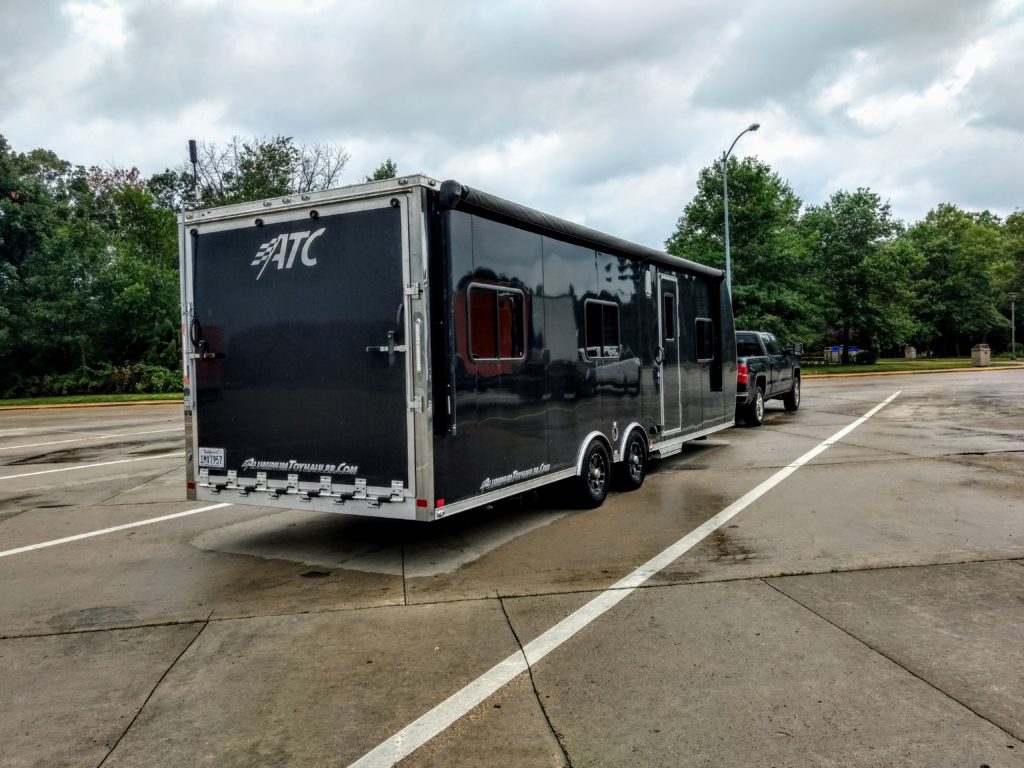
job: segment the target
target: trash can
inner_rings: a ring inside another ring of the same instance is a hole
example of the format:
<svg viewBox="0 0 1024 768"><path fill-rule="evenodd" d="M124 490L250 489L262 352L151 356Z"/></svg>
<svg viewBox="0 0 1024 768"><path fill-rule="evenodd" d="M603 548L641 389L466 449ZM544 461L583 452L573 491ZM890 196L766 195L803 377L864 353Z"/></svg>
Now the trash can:
<svg viewBox="0 0 1024 768"><path fill-rule="evenodd" d="M916 348L909 345L905 347L904 354L904 358L908 360L915 360L917 355L916 354Z"/></svg>
<svg viewBox="0 0 1024 768"><path fill-rule="evenodd" d="M971 348L971 359L972 367L988 367L990 364L991 352L988 344L980 343Z"/></svg>

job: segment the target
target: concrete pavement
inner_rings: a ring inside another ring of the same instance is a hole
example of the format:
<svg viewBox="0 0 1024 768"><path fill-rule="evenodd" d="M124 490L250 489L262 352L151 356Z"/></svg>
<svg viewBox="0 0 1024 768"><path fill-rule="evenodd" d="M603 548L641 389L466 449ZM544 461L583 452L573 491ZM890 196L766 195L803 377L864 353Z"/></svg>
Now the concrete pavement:
<svg viewBox="0 0 1024 768"><path fill-rule="evenodd" d="M772 408L763 428L729 430L657 466L640 492L613 495L598 511L570 511L555 492L520 510L509 504L426 525L232 507L0 559L0 765L348 765L557 623L645 561L897 390L903 393L876 416L796 472L647 583L405 759L405 765L1020 765L1024 760L1024 666L1019 638L1024 619L1024 377L1017 370L983 374L806 382L802 410L791 414ZM0 551L185 509L180 459L164 458L4 481L9 475L174 452L181 433L150 431L178 425L179 406L4 414L0 422ZM81 438L80 442L21 449L17 445Z"/></svg>

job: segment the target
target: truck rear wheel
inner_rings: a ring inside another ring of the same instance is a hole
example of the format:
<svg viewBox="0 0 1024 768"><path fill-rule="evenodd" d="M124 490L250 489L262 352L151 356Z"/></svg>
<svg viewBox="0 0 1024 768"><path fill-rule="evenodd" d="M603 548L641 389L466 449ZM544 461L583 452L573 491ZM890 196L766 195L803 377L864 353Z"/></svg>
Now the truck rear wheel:
<svg viewBox="0 0 1024 768"><path fill-rule="evenodd" d="M598 440L594 440L589 445L584 455L581 474L577 479L578 483L580 504L585 508L596 508L602 504L608 494L611 464L609 454L603 443Z"/></svg>
<svg viewBox="0 0 1024 768"><path fill-rule="evenodd" d="M801 392L800 391L801 384L800 377L796 375L792 388L783 398L784 407L788 411L795 411L799 408Z"/></svg>
<svg viewBox="0 0 1024 768"><path fill-rule="evenodd" d="M758 384L756 388L752 402L746 408L744 415L744 421L748 427L758 427L762 425L764 418L765 406L764 389L762 385Z"/></svg>

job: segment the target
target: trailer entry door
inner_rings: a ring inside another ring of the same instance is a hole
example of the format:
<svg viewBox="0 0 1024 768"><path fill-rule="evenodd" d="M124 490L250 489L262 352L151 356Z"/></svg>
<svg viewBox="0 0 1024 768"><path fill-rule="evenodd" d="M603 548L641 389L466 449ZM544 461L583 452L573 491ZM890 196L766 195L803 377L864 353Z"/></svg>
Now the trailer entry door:
<svg viewBox="0 0 1024 768"><path fill-rule="evenodd" d="M407 414L406 330L408 325L403 268L403 221L405 206L387 198L327 207L315 213L284 214L260 227L253 218L207 227L192 236L194 275L194 320L190 329L195 350L196 426L200 463L218 474L234 469L241 480L266 471L268 480L281 480L297 473L300 482L317 482L329 475L333 484L347 485L363 479L368 487L388 489L398 480L409 490L411 455Z"/></svg>
<svg viewBox="0 0 1024 768"><path fill-rule="evenodd" d="M659 313L661 372L661 419L663 434L669 435L681 430L682 423L680 341L679 336L679 292L676 277L659 274Z"/></svg>

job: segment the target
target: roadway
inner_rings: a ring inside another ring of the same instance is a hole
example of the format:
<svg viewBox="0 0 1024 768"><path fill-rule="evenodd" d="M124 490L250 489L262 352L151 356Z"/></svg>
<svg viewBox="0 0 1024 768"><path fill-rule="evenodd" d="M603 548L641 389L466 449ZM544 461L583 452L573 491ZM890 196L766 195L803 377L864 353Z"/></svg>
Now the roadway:
<svg viewBox="0 0 1024 768"><path fill-rule="evenodd" d="M185 501L180 404L0 412L0 766L285 765L531 766L772 765L1022 765L1024 757L1024 371L990 371L805 381L801 410L791 414L772 402L763 428L727 430L654 467L641 491L614 495L598 510L571 510L558 492L422 524Z"/></svg>

